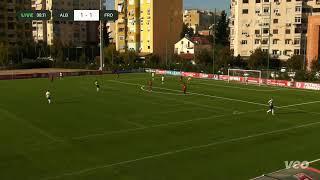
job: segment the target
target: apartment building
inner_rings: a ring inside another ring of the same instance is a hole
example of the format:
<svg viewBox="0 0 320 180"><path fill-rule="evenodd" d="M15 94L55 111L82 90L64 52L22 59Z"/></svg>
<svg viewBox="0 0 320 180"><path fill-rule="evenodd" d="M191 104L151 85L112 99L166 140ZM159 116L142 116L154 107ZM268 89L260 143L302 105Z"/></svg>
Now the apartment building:
<svg viewBox="0 0 320 180"><path fill-rule="evenodd" d="M282 60L286 60L293 55L305 54L307 46L306 47L307 42L306 37L307 30L308 16L318 14L320 11L320 0L310 0L306 1L300 0L231 0L230 29L230 46L235 56L239 55L243 57L248 57L255 49L260 48L264 51L270 53L272 57Z"/></svg>
<svg viewBox="0 0 320 180"><path fill-rule="evenodd" d="M214 13L212 12L206 11L202 11L195 9L191 9L189 10L185 10L183 16L183 21L188 27L193 29L195 34L199 32L199 31L208 30L209 30L209 26L210 28L214 23ZM217 17L219 16L217 15L216 15ZM217 14L219 14L218 12Z"/></svg>
<svg viewBox="0 0 320 180"><path fill-rule="evenodd" d="M23 42L28 42L26 41L32 40L32 34L31 23L29 22L18 21L16 17L17 13L18 12L22 10L30 9L31 5L31 0L20 1L10 0L1 0L0 3L0 44L4 44L6 45L13 46L22 45Z"/></svg>
<svg viewBox="0 0 320 180"><path fill-rule="evenodd" d="M115 26L116 28L115 24L116 26L115 22L108 22L107 24L106 22L106 27L109 34L110 43L115 43Z"/></svg>
<svg viewBox="0 0 320 180"><path fill-rule="evenodd" d="M98 44L99 38L99 22L84 22L62 21L56 21L52 19L48 21L32 21L33 35L34 41L41 42L45 42L49 45L53 45L55 41L59 41L63 44L68 46L81 47L85 46L89 44ZM99 9L100 7L99 1L95 0L39 0L32 0L32 8L35 10L63 10L86 9Z"/></svg>
<svg viewBox="0 0 320 180"><path fill-rule="evenodd" d="M182 0L115 0L115 9L119 11L119 18L116 24L116 46L118 51L123 52L130 50L138 52L142 56L150 54L157 54L164 60L173 55L174 44L178 41L182 30Z"/></svg>

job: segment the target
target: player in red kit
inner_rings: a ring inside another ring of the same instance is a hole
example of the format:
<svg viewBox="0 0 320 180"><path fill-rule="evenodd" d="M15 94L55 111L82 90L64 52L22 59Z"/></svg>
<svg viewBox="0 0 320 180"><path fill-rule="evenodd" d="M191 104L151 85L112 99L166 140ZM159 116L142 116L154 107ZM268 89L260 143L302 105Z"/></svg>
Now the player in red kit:
<svg viewBox="0 0 320 180"><path fill-rule="evenodd" d="M187 86L184 82L182 89L184 94L186 94L187 90Z"/></svg>

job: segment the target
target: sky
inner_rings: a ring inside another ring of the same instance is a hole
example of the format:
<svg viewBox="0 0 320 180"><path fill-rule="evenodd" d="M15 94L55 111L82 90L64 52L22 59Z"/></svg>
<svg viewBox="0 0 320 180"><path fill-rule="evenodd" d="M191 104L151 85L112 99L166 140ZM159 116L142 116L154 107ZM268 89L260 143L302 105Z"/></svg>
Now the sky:
<svg viewBox="0 0 320 180"><path fill-rule="evenodd" d="M217 8L219 10L228 10L229 8L230 0L184 0L184 8L190 9L191 8L196 8L201 9L212 10L215 8ZM113 0L107 0L108 4L108 6L113 8Z"/></svg>

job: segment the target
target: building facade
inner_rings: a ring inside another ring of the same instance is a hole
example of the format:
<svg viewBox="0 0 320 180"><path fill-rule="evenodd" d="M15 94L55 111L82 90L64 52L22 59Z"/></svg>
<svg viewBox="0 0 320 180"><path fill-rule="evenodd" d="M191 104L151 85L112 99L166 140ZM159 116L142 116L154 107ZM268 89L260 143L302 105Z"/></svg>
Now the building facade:
<svg viewBox="0 0 320 180"><path fill-rule="evenodd" d="M320 49L320 17L319 15L317 16L309 16L308 21L307 43L307 66L310 70L311 64L312 66L312 61L319 61Z"/></svg>
<svg viewBox="0 0 320 180"><path fill-rule="evenodd" d="M195 52L195 46L196 44L190 39L186 37L185 37L179 41L175 44L175 54L179 55L184 54L193 54L194 56Z"/></svg>
<svg viewBox="0 0 320 180"><path fill-rule="evenodd" d="M62 21L55 21L52 19L48 21L32 21L33 33L33 37L36 42L44 42L49 45L53 45L56 41L60 41L64 45L68 46L81 47L85 46L89 44L97 44L99 40L98 38L99 36L99 22L78 22L68 21L70 22ZM35 10L63 10L86 9L99 9L100 7L99 1L95 0L64 0L60 1L48 0L32 0L32 8Z"/></svg>
<svg viewBox="0 0 320 180"><path fill-rule="evenodd" d="M169 56L173 55L174 44L178 41L182 30L182 0L115 0L115 9L119 11L119 18L116 24L116 47L118 51L125 52L129 50L137 52L143 56L149 54L157 54L163 59L168 59Z"/></svg>
<svg viewBox="0 0 320 180"><path fill-rule="evenodd" d="M31 0L19 1L7 0L3 0L1 1L0 2L0 44L7 45L13 47L18 45L22 45L23 42L26 42L32 40L32 32L31 23L26 21L18 21L16 17L18 11L30 9L31 5Z"/></svg>
<svg viewBox="0 0 320 180"><path fill-rule="evenodd" d="M208 30L214 23L214 12L195 10L197 9L192 9L190 10L185 10L183 16L183 21L188 27L193 29L195 34L199 32L199 31ZM219 14L218 12L217 14Z"/></svg>
<svg viewBox="0 0 320 180"><path fill-rule="evenodd" d="M286 60L293 55L305 55L307 46L306 47L307 42L306 38L307 28L308 16L319 14L320 10L320 0L311 0L307 1L297 0L231 0L230 29L230 46L235 56L239 55L243 57L248 57L255 49L260 48L264 51L269 53L273 57L282 60Z"/></svg>
<svg viewBox="0 0 320 180"><path fill-rule="evenodd" d="M212 52L213 48L212 44L206 38L202 37L187 37L187 36L183 38L175 44L175 54L179 55L188 54L195 55L199 53L204 50L206 50L210 52Z"/></svg>

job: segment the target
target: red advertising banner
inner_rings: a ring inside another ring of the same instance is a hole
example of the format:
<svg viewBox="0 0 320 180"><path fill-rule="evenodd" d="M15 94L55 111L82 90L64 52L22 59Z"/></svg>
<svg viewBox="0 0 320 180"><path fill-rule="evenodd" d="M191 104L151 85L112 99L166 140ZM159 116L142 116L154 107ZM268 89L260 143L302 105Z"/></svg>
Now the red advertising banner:
<svg viewBox="0 0 320 180"><path fill-rule="evenodd" d="M246 82L253 84L259 84L259 80L261 81L260 83L263 84L275 86L286 87L301 89L320 90L320 84L303 82L293 82L285 80L265 79L261 79L252 77L248 77ZM222 80L227 81L227 80L239 82L245 82L246 78L239 76L230 76L226 75L208 74L203 73L187 72L176 72L178 73L185 77L191 77L196 78L207 79ZM157 75L158 74L167 74L169 75L174 74L171 72L175 72L176 71L156 70Z"/></svg>
<svg viewBox="0 0 320 180"><path fill-rule="evenodd" d="M320 84L312 83L303 83L304 87L303 85L304 88L303 89L318 90L320 90Z"/></svg>
<svg viewBox="0 0 320 180"><path fill-rule="evenodd" d="M156 70L156 74L165 75L166 74L166 70Z"/></svg>

